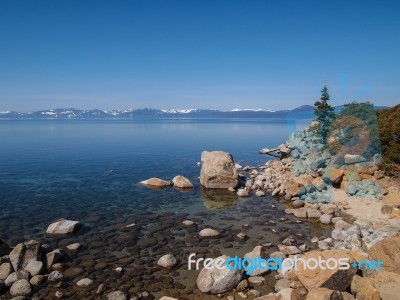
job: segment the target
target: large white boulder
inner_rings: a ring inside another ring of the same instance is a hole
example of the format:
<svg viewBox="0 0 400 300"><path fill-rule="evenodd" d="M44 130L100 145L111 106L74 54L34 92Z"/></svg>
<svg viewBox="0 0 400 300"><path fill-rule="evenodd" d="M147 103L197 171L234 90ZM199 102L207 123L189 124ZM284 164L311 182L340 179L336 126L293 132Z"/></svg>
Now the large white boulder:
<svg viewBox="0 0 400 300"><path fill-rule="evenodd" d="M238 180L238 175L232 155L226 152L220 151L213 151L211 152L203 151L201 155L201 163L200 182L204 187L209 188L223 188L236 187Z"/></svg>
<svg viewBox="0 0 400 300"><path fill-rule="evenodd" d="M50 237L63 237L70 236L77 233L81 228L82 226L81 222L62 219L59 220L49 225L46 231L46 234Z"/></svg>
<svg viewBox="0 0 400 300"><path fill-rule="evenodd" d="M231 290L236 287L242 278L242 271L237 269L231 270L225 266L226 261L230 257L223 255L213 260L208 269L204 268L199 273L197 280L197 285L200 290L204 293L208 293L215 294L223 293Z"/></svg>

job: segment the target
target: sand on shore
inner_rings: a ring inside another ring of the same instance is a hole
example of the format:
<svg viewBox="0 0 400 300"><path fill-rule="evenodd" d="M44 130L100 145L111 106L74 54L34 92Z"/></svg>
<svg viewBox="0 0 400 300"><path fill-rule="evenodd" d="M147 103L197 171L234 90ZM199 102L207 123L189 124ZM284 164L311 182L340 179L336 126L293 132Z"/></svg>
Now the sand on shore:
<svg viewBox="0 0 400 300"><path fill-rule="evenodd" d="M333 202L340 203L344 205L346 209L345 213L355 218L380 218L387 219L388 215L382 213L382 200L377 199L373 198L368 198L366 197L360 198L348 196L344 190L338 189L332 189L332 196Z"/></svg>

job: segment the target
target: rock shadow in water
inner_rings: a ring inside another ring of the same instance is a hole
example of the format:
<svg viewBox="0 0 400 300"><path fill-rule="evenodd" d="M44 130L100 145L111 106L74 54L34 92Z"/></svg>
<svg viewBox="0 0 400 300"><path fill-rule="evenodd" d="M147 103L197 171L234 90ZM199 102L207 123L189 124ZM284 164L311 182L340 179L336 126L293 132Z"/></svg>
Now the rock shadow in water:
<svg viewBox="0 0 400 300"><path fill-rule="evenodd" d="M203 205L209 210L220 210L231 209L235 207L238 199L236 193L228 191L227 189L208 189L201 186L200 193L203 199Z"/></svg>

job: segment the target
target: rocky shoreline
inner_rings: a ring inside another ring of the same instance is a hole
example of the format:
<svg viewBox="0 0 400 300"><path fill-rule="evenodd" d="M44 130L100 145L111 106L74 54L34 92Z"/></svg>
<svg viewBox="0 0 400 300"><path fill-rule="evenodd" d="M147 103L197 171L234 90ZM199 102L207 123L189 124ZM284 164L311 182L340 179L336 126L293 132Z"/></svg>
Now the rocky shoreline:
<svg viewBox="0 0 400 300"><path fill-rule="evenodd" d="M161 235L155 239L149 234L138 239L134 237L146 227L135 220L126 220L118 224L116 235L120 240L126 239L126 247L139 247L140 251L157 251L149 269L139 268L150 262L137 262L139 267L131 268L132 258L127 254L120 254L109 275L113 280L112 286L86 275L83 264L75 265L76 254L86 248L77 241L57 247L33 240L17 244L13 249L0 240L0 297L6 299L69 299L70 291L65 285L66 281L72 281L73 288L86 298L123 299L211 299L212 295L217 298L270 300L321 299L396 299L400 291L400 259L398 255L400 248L400 194L397 185L379 169L379 155L369 162L360 155L345 155L342 162L338 163L306 129L296 134L285 144L277 148L283 159L268 161L265 165L254 167L235 164L231 155L223 152L203 152L200 184L206 188L220 188L245 200L250 196L260 199L271 195L284 204L283 210L287 217L260 221L256 218L257 212L249 214L254 224L241 222L238 229L231 228L229 233L206 221L201 215L154 215L154 222L161 225L148 228L149 232L163 232L172 228L179 227L175 234L185 239L185 243L177 243L176 248L199 244L210 250L196 249L199 255L227 260L236 249L240 249L248 239L248 230L254 226L259 227L260 243L253 241L253 248L242 257L249 258L290 258L347 257L351 263L374 260L381 260L385 270L372 270L364 266L345 270L324 270L256 271L248 275L239 270L202 269L198 274L195 286L185 286L172 281L163 275L181 276L185 272L196 272L187 270L187 251L178 251L168 246L157 247L157 242L164 243ZM72 237L85 226L78 221L58 220L47 227L47 236L54 238ZM193 182L182 176L177 176L171 181L152 178L141 183L155 189L174 187L181 191L193 188ZM296 230L275 227L277 222L288 225L319 224L326 227L330 234L311 236L307 242ZM141 280L147 277L154 281L161 280L158 290L166 296L157 296L147 291ZM94 268L99 275L108 265L86 261L87 268ZM277 241L262 240L263 228L277 235ZM222 240L224 247L220 250L213 249L214 241ZM168 287L181 288L183 293L167 293ZM261 210L261 202L252 206ZM46 290L43 296L36 292ZM272 203L271 208L276 210L276 205ZM128 289L133 284L138 287Z"/></svg>
<svg viewBox="0 0 400 300"><path fill-rule="evenodd" d="M315 237L309 242L318 244L318 250L308 252L308 245L297 245L295 237L289 236L277 246L279 251L264 255L266 259L279 256L289 258L294 256L307 259L321 257L346 257L353 263L364 261L382 262L384 270L374 270L367 266L362 267L358 264L346 271L340 270L292 270L285 274L276 274L275 292L256 299L366 299L398 299L400 278L398 266L400 262L398 255L400 248L400 220L399 216L400 194L398 187L380 169L381 158L379 154L375 154L371 163L360 155L345 154L339 164L313 135L310 127L293 135L290 141L273 150L282 155L282 160L271 160L259 170L249 167L236 166L239 172L242 187L237 190L237 196L248 197L251 193L259 197L263 197L265 190L273 196L280 197L289 202L288 207L284 212L302 219L313 219L325 224L335 224L330 237ZM255 257L261 255L262 246L258 246L245 256ZM374 209L365 214L363 206L367 206L375 202ZM255 288L252 277L247 278L249 286ZM247 298L243 292L238 292L238 298ZM257 293L250 289L248 293L252 296ZM261 151L267 154L271 151ZM354 208L359 210L354 214Z"/></svg>

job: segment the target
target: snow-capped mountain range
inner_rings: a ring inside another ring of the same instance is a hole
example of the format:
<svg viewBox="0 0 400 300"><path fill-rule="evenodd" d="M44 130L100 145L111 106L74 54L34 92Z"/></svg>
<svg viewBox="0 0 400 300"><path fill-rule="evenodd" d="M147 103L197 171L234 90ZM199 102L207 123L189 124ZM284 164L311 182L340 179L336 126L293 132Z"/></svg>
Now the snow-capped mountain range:
<svg viewBox="0 0 400 300"><path fill-rule="evenodd" d="M149 108L139 109L109 110L104 110L96 109L86 110L71 108L64 108L43 110L26 113L11 111L0 111L0 119L125 119L148 118L254 118L277 117L284 117L292 113L301 113L304 118L313 118L313 106L305 105L292 110L283 110L275 111L268 109L243 109L235 108L229 111L222 111L214 109L153 109Z"/></svg>

